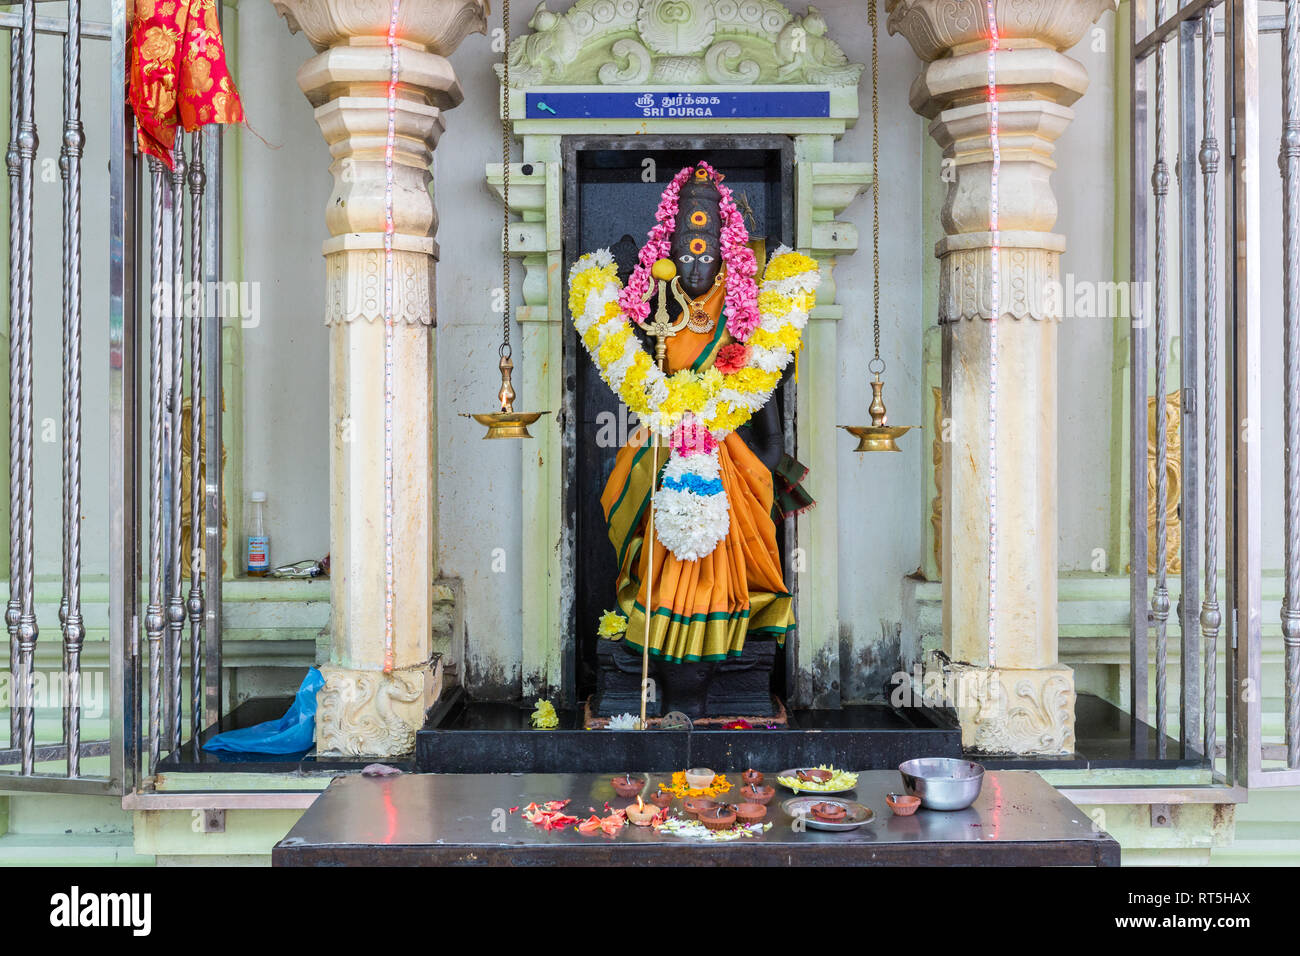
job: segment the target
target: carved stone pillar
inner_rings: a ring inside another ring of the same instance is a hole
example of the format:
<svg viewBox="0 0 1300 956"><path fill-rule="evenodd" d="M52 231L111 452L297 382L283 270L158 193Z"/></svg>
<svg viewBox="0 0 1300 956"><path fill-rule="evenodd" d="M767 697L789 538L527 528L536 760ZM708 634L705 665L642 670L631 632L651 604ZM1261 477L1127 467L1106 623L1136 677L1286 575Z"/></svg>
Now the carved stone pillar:
<svg viewBox="0 0 1300 956"><path fill-rule="evenodd" d="M442 112L459 104L464 96L447 57L469 33L486 31L482 0L402 0L399 6L392 188L392 401L386 414L385 251L389 86L394 56L388 44L392 0L271 0L293 32L304 31L317 53L299 69L298 80L331 151L334 186L325 208L330 238L323 243L327 297L325 321L330 336L331 650L321 669L327 683L318 696L316 746L323 753L390 756L410 751L427 709L440 691L441 674L431 650L436 549L436 356L434 326L437 215L429 189L432 155L444 126ZM391 667L386 670L386 555L385 434L390 423L393 469L391 530L394 561Z"/></svg>
<svg viewBox="0 0 1300 956"><path fill-rule="evenodd" d="M964 745L994 752L1061 753L1073 750L1075 693L1072 671L1057 660L1057 348L1060 296L1052 293L1066 239L1052 232L1058 209L1050 183L1055 143L1074 115L1069 106L1085 92L1089 78L1081 63L1064 54L1115 0L994 0L998 42L993 58L998 120L997 232L991 231L994 187L993 110L989 100L991 25L984 0L887 0L889 32L903 34L927 64L911 88L910 105L925 118L953 173L943 211L945 238L938 243L943 365L942 417L949 420L950 443L942 455L942 552L945 648L951 660L945 682L960 715ZM990 498L996 464L995 610L990 641ZM995 360L989 347L996 300L996 462L991 451L990 387Z"/></svg>

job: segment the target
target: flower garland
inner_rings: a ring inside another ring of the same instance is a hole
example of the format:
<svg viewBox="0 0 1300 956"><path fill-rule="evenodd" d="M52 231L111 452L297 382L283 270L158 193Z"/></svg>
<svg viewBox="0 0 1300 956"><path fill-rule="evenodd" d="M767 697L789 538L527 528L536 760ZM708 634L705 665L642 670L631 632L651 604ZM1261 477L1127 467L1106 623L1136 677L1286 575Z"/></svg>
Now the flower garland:
<svg viewBox="0 0 1300 956"><path fill-rule="evenodd" d="M653 230L627 288L622 287L608 249L583 255L571 269L569 305L576 329L606 383L643 424L668 442L672 451L655 505L656 531L660 541L680 560L695 560L712 552L729 531L729 506L721 480L717 442L747 422L768 401L801 343L801 335L815 302L819 273L815 260L780 246L767 266L759 294L748 297L738 280L734 297L728 270L727 329L735 341L720 347L711 367L699 372L686 368L669 375L659 369L633 333L628 319L640 322L645 315L630 310L636 303L648 310L643 293L628 294L650 280L647 266L639 279L650 248L656 256L664 239L655 234L672 221L678 177L665 193L665 215ZM729 243L748 238L742 222L728 222ZM756 307L757 323L749 323L749 303Z"/></svg>
<svg viewBox="0 0 1300 956"><path fill-rule="evenodd" d="M721 347L712 367L699 372L685 368L670 375L659 369L634 334L619 300L623 291L611 253L605 249L583 255L571 268L569 304L575 327L604 380L647 427L671 442L679 426L701 426L716 442L747 422L770 398L784 370L800 347L801 335L815 302L815 291L820 278L815 260L780 246L767 267L757 301L761 321L746 337ZM676 437L700 443L700 451L710 451L698 428L687 427Z"/></svg>
<svg viewBox="0 0 1300 956"><path fill-rule="evenodd" d="M671 240L675 229L680 190L697 168L704 171L719 193L719 212L721 220L720 243L725 272L725 303L727 330L738 342L745 342L760 322L754 277L758 271L754 252L748 246L749 237L742 214L736 205L730 189L723 184L721 175L705 162L686 166L673 179L663 193L656 215L656 224L649 232L647 242L640 251L638 263L618 299L624 314L641 326L649 316L648 294L651 288L651 269L657 260L670 258Z"/></svg>

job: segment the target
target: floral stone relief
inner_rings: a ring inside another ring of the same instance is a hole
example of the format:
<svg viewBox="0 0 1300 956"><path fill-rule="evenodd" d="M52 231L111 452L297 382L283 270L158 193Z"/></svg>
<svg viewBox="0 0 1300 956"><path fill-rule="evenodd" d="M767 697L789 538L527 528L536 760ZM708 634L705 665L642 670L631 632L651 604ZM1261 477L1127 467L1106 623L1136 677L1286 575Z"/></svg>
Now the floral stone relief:
<svg viewBox="0 0 1300 956"><path fill-rule="evenodd" d="M799 17L774 0L578 0L565 12L552 12L542 0L529 23L533 33L513 39L508 50L512 88L554 85L625 85L658 84L699 85L806 84L836 87L857 85L865 66L849 62L841 48L827 36L827 22L814 5Z"/></svg>

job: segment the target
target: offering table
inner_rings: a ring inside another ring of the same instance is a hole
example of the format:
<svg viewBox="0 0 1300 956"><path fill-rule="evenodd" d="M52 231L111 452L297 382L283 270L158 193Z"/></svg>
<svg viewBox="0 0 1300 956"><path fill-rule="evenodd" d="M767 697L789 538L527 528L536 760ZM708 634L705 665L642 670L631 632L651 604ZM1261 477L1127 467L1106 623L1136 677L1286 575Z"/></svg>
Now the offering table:
<svg viewBox="0 0 1300 956"><path fill-rule="evenodd" d="M903 789L897 771L861 772L855 790L839 795L871 807L875 819L853 831L833 832L796 828L796 821L781 810L781 802L794 795L780 786L768 809L769 830L728 842L711 842L658 833L649 828L626 826L615 836L578 834L572 827L549 832L524 820L520 808L555 800L571 800L565 811L580 818L631 802L615 795L608 774L407 774L377 778L350 776L336 778L272 852L274 866L348 865L916 865L1120 865L1120 845L1033 771L990 771L973 806L955 813L923 810L910 817L894 817L886 807L885 793ZM718 799L739 802L740 770L726 772L735 789ZM645 798L672 773L650 773Z"/></svg>

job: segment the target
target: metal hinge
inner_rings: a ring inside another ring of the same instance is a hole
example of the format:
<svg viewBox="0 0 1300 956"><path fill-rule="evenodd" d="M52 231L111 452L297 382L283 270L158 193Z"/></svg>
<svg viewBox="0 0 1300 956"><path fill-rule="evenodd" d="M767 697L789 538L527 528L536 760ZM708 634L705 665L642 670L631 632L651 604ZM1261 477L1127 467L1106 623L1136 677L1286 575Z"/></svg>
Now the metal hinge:
<svg viewBox="0 0 1300 956"><path fill-rule="evenodd" d="M1228 136L1228 147L1229 155L1236 157L1236 134L1235 117L1229 117Z"/></svg>

